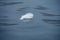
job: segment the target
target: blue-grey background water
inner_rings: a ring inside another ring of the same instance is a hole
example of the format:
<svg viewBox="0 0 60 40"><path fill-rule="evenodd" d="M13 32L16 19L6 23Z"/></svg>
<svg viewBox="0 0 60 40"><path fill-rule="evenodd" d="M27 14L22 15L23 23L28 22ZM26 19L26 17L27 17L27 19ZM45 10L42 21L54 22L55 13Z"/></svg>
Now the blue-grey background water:
<svg viewBox="0 0 60 40"><path fill-rule="evenodd" d="M0 0L0 40L59 40L60 35L59 37L59 30L60 22L59 15L60 17L59 12L60 11L59 8L60 8L59 5L59 0ZM27 14L26 13L30 12L34 14L34 17L32 21L30 22L23 22L18 19L22 16L21 15Z"/></svg>

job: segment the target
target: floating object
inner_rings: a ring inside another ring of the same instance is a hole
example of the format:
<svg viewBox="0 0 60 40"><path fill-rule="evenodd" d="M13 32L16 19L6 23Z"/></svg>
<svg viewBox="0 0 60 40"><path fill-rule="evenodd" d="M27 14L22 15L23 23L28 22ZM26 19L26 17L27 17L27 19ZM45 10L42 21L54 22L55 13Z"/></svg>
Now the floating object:
<svg viewBox="0 0 60 40"><path fill-rule="evenodd" d="M31 21L34 15L32 14L34 13L26 13L26 14L21 16L20 20L24 21L25 22Z"/></svg>

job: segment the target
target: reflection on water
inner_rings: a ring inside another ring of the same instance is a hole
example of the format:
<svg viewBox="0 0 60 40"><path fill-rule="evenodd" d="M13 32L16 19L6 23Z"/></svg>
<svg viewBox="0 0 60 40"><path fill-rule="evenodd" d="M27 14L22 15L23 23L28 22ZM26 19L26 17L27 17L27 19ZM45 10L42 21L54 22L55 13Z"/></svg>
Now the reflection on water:
<svg viewBox="0 0 60 40"><path fill-rule="evenodd" d="M12 5L17 4L23 4L23 2L0 2L0 6Z"/></svg>
<svg viewBox="0 0 60 40"><path fill-rule="evenodd" d="M40 12L40 14L43 14L43 16L60 16L60 15L51 14L47 13Z"/></svg>
<svg viewBox="0 0 60 40"><path fill-rule="evenodd" d="M33 9L41 10L45 10L49 9L43 6L40 5L35 8Z"/></svg>
<svg viewBox="0 0 60 40"><path fill-rule="evenodd" d="M8 26L17 25L19 24L12 23L14 24L10 23L0 23L0 26Z"/></svg>
<svg viewBox="0 0 60 40"><path fill-rule="evenodd" d="M43 21L51 24L60 24L60 20L56 20L48 19L42 19Z"/></svg>

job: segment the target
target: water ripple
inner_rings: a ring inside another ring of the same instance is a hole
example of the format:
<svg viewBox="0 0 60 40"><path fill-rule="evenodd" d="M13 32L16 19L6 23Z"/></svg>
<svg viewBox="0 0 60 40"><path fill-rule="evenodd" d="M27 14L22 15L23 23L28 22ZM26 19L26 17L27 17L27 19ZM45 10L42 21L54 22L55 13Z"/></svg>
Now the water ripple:
<svg viewBox="0 0 60 40"><path fill-rule="evenodd" d="M8 16L0 16L0 18L8 18Z"/></svg>
<svg viewBox="0 0 60 40"><path fill-rule="evenodd" d="M33 9L41 10L45 10L49 9L43 6L40 5L35 8Z"/></svg>
<svg viewBox="0 0 60 40"><path fill-rule="evenodd" d="M15 11L23 11L29 9L31 7L25 7L21 8L19 8Z"/></svg>
<svg viewBox="0 0 60 40"><path fill-rule="evenodd" d="M17 4L23 4L23 2L0 2L0 6L12 5Z"/></svg>
<svg viewBox="0 0 60 40"><path fill-rule="evenodd" d="M44 16L60 16L60 15L51 14L47 13L40 12L40 14L42 14Z"/></svg>
<svg viewBox="0 0 60 40"><path fill-rule="evenodd" d="M17 25L16 23L0 23L0 26L6 26Z"/></svg>
<svg viewBox="0 0 60 40"><path fill-rule="evenodd" d="M60 24L60 20L56 20L48 19L42 19L44 22L52 24Z"/></svg>

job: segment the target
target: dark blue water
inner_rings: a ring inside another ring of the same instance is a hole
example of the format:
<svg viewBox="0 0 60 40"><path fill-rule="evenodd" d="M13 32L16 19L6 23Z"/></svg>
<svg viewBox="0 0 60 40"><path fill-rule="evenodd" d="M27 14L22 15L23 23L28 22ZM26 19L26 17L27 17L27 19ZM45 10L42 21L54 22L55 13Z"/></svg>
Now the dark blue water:
<svg viewBox="0 0 60 40"><path fill-rule="evenodd" d="M59 40L59 30L60 22L59 15L60 17L59 12L59 1L57 0L0 0L0 40ZM32 21L28 22L23 22L18 19L22 16L21 15L27 14L26 13L30 12L34 14L34 17Z"/></svg>

